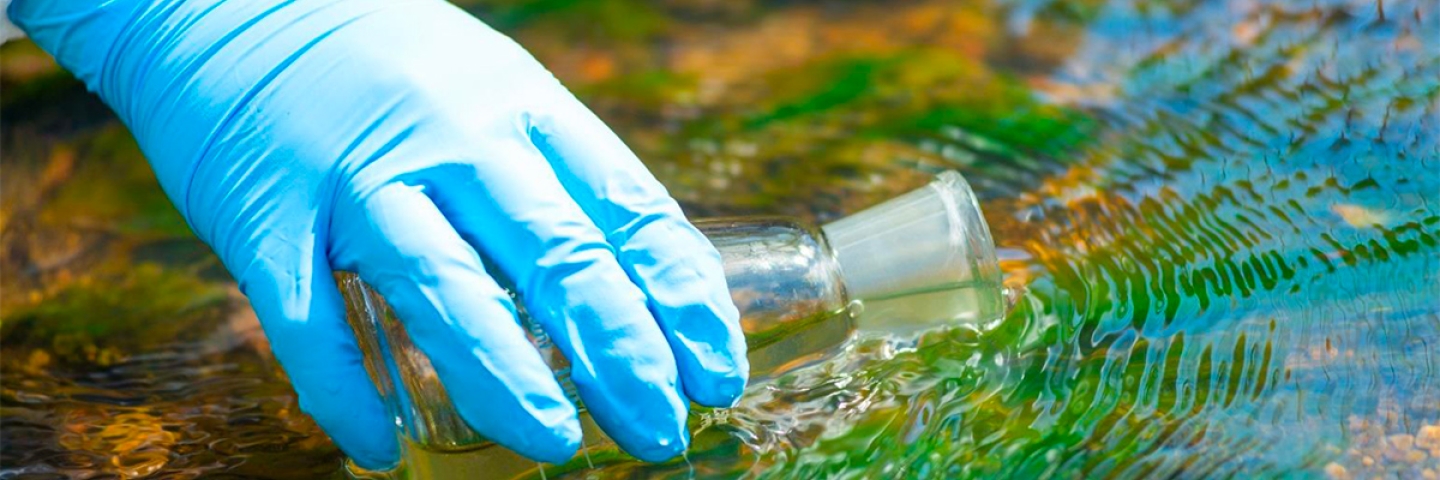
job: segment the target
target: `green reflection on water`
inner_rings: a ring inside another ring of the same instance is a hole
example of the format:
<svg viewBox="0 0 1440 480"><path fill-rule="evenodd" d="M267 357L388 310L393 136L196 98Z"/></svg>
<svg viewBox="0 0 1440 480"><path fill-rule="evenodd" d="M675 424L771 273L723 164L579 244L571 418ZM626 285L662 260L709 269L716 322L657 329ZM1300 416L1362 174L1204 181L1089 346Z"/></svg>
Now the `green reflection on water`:
<svg viewBox="0 0 1440 480"><path fill-rule="evenodd" d="M1418 477L1440 471L1440 110L1440 11L1424 2L1207 2L805 3L673 1L605 3L543 0L469 6L526 45L618 131L694 215L782 213L827 220L912 188L940 169L960 168L981 194L1017 302L1011 316L992 328L934 332L915 344L871 339L829 363L755 390L740 408L695 415L696 438L688 460L648 466L608 450L549 474L811 477L1255 476ZM213 474L305 478L337 473L340 456L298 410L233 285L160 194L132 141L96 101L27 44L11 44L0 55L4 113L4 289L0 303L4 472Z"/></svg>

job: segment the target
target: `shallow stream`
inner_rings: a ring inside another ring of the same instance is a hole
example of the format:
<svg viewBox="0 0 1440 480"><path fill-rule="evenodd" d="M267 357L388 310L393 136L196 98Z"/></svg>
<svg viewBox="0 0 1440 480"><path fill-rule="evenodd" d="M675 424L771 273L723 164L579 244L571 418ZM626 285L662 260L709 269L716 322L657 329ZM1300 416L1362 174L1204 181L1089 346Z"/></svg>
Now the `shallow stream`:
<svg viewBox="0 0 1440 480"><path fill-rule="evenodd" d="M655 466L608 453L547 471L549 478L748 475L767 478L1162 477L1440 478L1440 5L1430 1L1212 1L968 0L963 2L514 0L468 6L523 43L625 138L692 215L787 214L824 222L923 184L934 172L959 168L976 188L998 245L1015 309L995 325L963 326L904 343L879 339L859 343L832 361L753 389L739 408L695 416L695 444L687 458ZM0 51L4 143L0 312L0 478L312 478L339 475L343 457L301 412L234 283L164 199L128 133L98 101L30 44L13 42Z"/></svg>

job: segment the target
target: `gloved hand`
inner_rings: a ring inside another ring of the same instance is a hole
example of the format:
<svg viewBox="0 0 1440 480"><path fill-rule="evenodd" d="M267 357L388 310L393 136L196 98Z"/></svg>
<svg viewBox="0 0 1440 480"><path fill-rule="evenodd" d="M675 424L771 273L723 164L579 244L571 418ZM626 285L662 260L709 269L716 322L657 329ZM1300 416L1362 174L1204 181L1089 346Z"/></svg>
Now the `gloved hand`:
<svg viewBox="0 0 1440 480"><path fill-rule="evenodd" d="M18 0L8 9L14 21L109 104L133 131L165 190L199 236L213 247L250 299L278 358L297 390L301 405L361 467L385 467L398 459L395 429L365 371L331 269L354 271L385 296L432 362L464 419L480 433L528 457L556 463L572 456L581 438L575 410L523 333L510 300L482 265L482 256L514 281L529 311L573 363L573 381L598 424L628 451L645 460L669 459L686 448L687 399L709 406L730 406L743 390L748 368L736 310L728 297L718 254L627 147L517 44L441 0L110 0Z"/></svg>

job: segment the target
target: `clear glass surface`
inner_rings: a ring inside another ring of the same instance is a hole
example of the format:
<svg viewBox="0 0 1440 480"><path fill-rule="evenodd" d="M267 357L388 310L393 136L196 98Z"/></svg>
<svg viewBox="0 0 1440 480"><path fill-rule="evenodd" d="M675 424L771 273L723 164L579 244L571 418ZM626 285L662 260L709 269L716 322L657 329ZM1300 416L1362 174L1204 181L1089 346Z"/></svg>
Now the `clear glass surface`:
<svg viewBox="0 0 1440 480"><path fill-rule="evenodd" d="M966 322L997 318L1003 313L992 241L969 188L958 174L948 172L926 187L825 226L822 232L797 220L783 217L719 218L695 222L720 253L728 288L740 314L748 349L752 384L822 359L848 341L858 329L885 334L903 334L942 322ZM488 441L463 422L425 354L417 348L381 296L353 274L343 273L336 276L348 304L349 316L378 389L401 427L405 476L480 470L503 478L532 469L537 465ZM607 441L590 420L569 379L568 364L546 334L525 315L523 299L516 296L521 322L573 401L579 406L588 446ZM883 321L863 319L883 316Z"/></svg>
<svg viewBox="0 0 1440 480"><path fill-rule="evenodd" d="M727 283L741 315L754 381L824 358L825 353L843 344L855 328L834 254L815 231L790 218L770 217L766 218L718 219L695 222L722 254ZM355 330L373 378L411 446L439 452L471 451L488 442L465 423L454 407L426 355L413 344L403 325L381 296L352 273L338 274L341 290L348 303L349 320ZM568 377L568 364L543 331L530 321L521 309L521 319L534 343L548 361L565 390L583 408Z"/></svg>

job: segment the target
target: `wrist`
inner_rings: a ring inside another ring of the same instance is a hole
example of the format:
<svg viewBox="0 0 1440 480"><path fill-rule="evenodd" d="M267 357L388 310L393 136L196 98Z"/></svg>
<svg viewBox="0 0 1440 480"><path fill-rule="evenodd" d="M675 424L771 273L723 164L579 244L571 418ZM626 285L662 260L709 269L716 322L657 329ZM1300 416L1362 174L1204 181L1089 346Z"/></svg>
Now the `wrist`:
<svg viewBox="0 0 1440 480"><path fill-rule="evenodd" d="M193 221L187 196L197 167L216 155L213 147L245 132L237 131L238 117L256 109L274 111L261 98L269 82L325 35L388 1L282 0L113 0L102 2L79 0L12 0L9 17L115 111L135 136L167 194L186 218Z"/></svg>
<svg viewBox="0 0 1440 480"><path fill-rule="evenodd" d="M92 2L57 0L15 0L4 2L6 20L25 32L43 49L50 53L58 63L84 82L93 91L97 91L100 79L110 53L124 29L144 6L143 2L129 0L105 2Z"/></svg>

